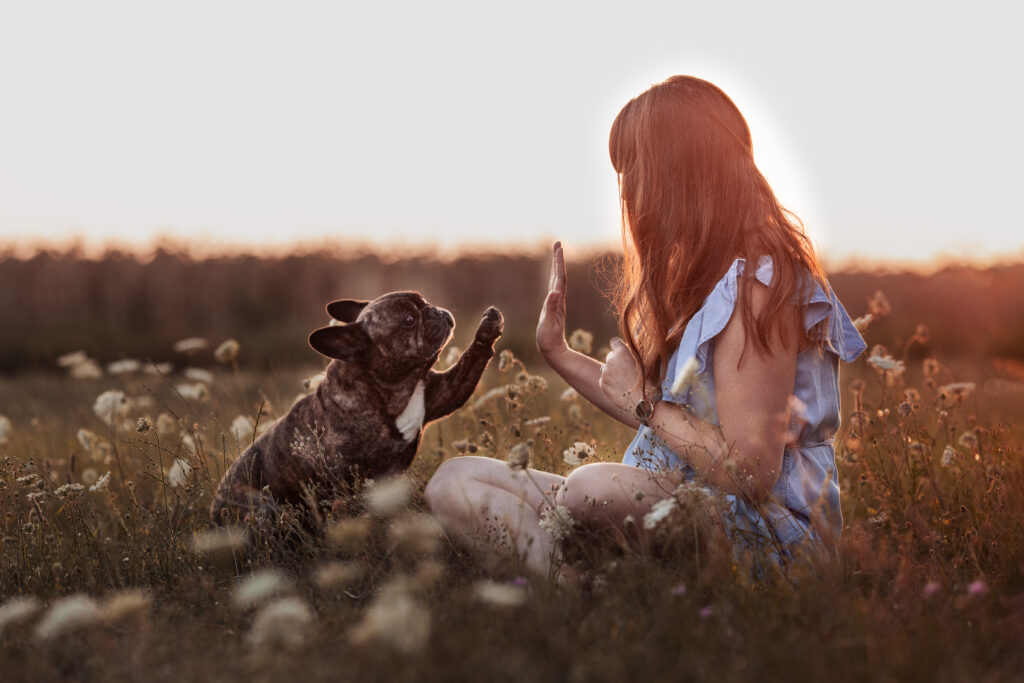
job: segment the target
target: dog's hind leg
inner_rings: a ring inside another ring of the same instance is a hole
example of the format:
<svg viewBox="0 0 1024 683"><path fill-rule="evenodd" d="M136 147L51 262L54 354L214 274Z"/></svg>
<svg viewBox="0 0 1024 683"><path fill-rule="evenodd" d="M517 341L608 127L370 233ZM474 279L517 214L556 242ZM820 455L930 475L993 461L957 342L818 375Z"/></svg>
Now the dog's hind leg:
<svg viewBox="0 0 1024 683"><path fill-rule="evenodd" d="M253 485L259 478L253 470L256 458L254 449L248 449L229 469L219 484L210 512L210 520L213 525L248 524L257 526L275 519L277 512L277 505L268 492Z"/></svg>
<svg viewBox="0 0 1024 683"><path fill-rule="evenodd" d="M494 355L493 344L502 333L503 325L503 317L496 307L490 307L484 314L472 343L453 366L444 372L429 372L425 394L425 408L424 423L446 416L465 404L475 389L489 361Z"/></svg>

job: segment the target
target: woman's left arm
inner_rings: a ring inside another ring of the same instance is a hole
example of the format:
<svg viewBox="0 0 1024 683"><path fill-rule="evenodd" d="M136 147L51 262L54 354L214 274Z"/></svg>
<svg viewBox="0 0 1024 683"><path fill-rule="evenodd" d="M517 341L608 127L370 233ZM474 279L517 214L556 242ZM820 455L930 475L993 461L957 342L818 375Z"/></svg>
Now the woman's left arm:
<svg viewBox="0 0 1024 683"><path fill-rule="evenodd" d="M745 342L745 326L738 303L730 320L715 340L712 371L715 381L715 397L720 427L698 417L679 405L664 400L657 404L648 424L673 452L694 468L702 478L724 492L742 495L758 500L768 497L779 476L789 423L789 400L794 388L800 328L798 315L793 317L787 344L778 338L771 339L770 352L763 353ZM602 374L601 388L625 412L632 414L639 394L636 362L625 345L620 342L614 346ZM766 300L767 289L756 282L751 290L755 316Z"/></svg>

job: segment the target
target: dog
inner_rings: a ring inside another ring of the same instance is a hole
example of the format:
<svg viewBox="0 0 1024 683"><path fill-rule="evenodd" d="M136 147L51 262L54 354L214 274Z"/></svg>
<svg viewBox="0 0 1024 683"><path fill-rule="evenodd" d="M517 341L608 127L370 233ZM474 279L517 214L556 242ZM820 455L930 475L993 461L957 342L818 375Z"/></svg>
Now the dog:
<svg viewBox="0 0 1024 683"><path fill-rule="evenodd" d="M218 487L209 514L214 525L242 522L254 523L274 518L280 504L308 505L325 492L342 490L360 478L371 478L403 472L415 458L424 425L454 412L469 399L494 352L493 347L503 330L503 315L493 305L484 312L473 341L454 365L442 373L431 369L452 337L455 321L450 311L429 304L418 292L389 292L373 301L341 300L328 304L327 312L337 323L311 332L309 345L331 360L316 391L298 401L285 416L273 423L227 470Z"/></svg>

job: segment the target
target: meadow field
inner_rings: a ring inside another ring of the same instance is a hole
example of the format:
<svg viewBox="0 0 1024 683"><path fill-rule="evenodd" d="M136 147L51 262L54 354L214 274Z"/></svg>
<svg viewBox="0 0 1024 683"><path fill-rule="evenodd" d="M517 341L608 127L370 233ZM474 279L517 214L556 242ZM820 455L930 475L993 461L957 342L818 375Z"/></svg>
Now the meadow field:
<svg viewBox="0 0 1024 683"><path fill-rule="evenodd" d="M579 461L618 460L632 435L580 400L535 360L530 342L545 264L525 257L467 266L452 276L452 264L366 265L336 272L328 262L233 261L191 271L187 262L98 262L51 255L49 264L0 258L2 294L11 316L0 350L0 674L3 680L312 680L671 681L680 680L1019 681L1024 670L1024 377L1017 267L991 272L955 269L943 279L863 273L836 274L832 281L853 317L874 314L863 330L871 351L842 370L843 425L835 441L845 523L837 561L807 561L777 572L716 542L682 492L669 515L651 525L656 544L643 548L569 528L565 548L589 578L580 586L524 575L515 558L472 558L443 536L423 505L423 486L443 460L469 453L503 459L526 446L532 467L566 473ZM316 504L314 530L300 529L286 512L271 536L209 530L207 512L219 476L261 430L312 388L323 365L305 346L305 334L323 322L322 303L339 296L367 296L402 287L422 288L435 303L452 307L460 326L454 344L464 344L486 303L505 308L507 332L477 391L462 410L426 429L418 457L404 479L364 483ZM570 268L570 326L595 332L591 353L598 357L614 329L596 287L600 269L589 261ZM970 286L991 294L972 303Z"/></svg>

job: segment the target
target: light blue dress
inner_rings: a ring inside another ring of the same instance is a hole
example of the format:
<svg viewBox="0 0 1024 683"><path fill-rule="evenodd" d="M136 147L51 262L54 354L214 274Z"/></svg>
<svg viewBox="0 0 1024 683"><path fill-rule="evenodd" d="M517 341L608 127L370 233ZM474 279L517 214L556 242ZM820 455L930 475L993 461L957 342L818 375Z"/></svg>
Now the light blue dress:
<svg viewBox="0 0 1024 683"><path fill-rule="evenodd" d="M740 547L769 549L776 556L789 556L797 545L832 548L839 538L842 522L833 440L840 423L839 361L852 362L867 346L838 299L816 283L808 291L804 327L807 331L827 318L825 353L809 348L798 354L793 395L799 400L790 429L797 434L794 444L785 448L780 474L769 501L756 506L731 495L726 496L735 523L726 526ZM718 425L713 368L714 339L730 321L737 298L739 276L745 272L746 260L736 259L687 324L678 347L669 360L662 385L663 399L687 406L698 416ZM647 427L641 426L626 452L622 462L650 469L681 468L690 480L696 473ZM676 394L670 392L690 357L697 361L697 380ZM755 276L761 283L770 286L773 270L770 257L760 257Z"/></svg>

